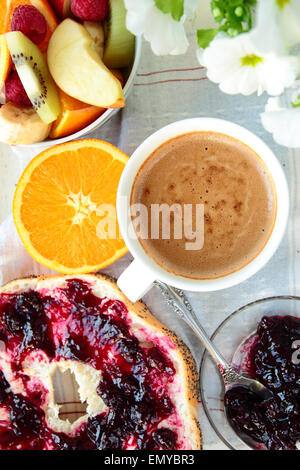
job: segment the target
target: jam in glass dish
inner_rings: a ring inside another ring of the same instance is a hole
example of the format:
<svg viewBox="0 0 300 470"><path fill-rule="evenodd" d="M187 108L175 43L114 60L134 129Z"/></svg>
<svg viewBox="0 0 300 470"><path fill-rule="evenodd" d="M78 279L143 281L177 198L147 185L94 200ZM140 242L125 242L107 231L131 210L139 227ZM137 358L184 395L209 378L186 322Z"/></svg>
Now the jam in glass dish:
<svg viewBox="0 0 300 470"><path fill-rule="evenodd" d="M240 386L234 387L224 395L224 386L219 373L207 354L203 357L200 374L200 390L204 409L213 428L227 447L238 450L250 450L248 441L256 441L255 449L298 449L300 441L300 419L299 415L300 403L300 351L299 347L300 335L300 297L282 296L263 299L249 304L239 309L229 316L218 328L213 335L213 341L222 351L226 359L242 372L259 381L273 392L272 400L263 402L246 388Z"/></svg>
<svg viewBox="0 0 300 470"><path fill-rule="evenodd" d="M241 436L245 435L257 442L265 445L268 450L296 450L298 440L300 443L300 360L294 350L296 345L300 343L300 319L289 316L275 316L271 317L263 317L258 326L257 333L252 339L252 344L241 365L241 370L247 372L250 377L257 380L274 393L271 399L264 401L258 396L246 387L238 386L232 388L226 392L224 403L229 421L236 432Z"/></svg>

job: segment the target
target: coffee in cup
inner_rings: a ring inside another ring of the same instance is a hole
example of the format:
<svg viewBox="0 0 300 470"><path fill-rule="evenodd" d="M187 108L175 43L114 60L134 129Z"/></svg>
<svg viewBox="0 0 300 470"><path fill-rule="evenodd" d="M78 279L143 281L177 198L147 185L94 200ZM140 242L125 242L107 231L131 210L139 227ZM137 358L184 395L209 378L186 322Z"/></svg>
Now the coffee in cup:
<svg viewBox="0 0 300 470"><path fill-rule="evenodd" d="M277 207L277 195L272 177L265 163L249 146L230 136L220 133L208 131L186 133L169 140L157 148L144 162L137 173L132 187L130 204L132 208L143 206L147 209L147 230L138 234L138 239L146 253L159 265L166 270L176 275L194 279L215 279L232 273L241 269L253 260L263 249L270 237L275 223ZM192 227L193 243L190 234L186 232L185 227ZM165 237L163 224L171 224L165 231ZM202 245L197 244L202 236Z"/></svg>
<svg viewBox="0 0 300 470"><path fill-rule="evenodd" d="M280 163L272 151L262 140L246 129L232 122L211 118L195 118L175 122L157 131L140 144L129 160L120 179L117 198L117 214L121 234L134 259L118 279L118 286L132 302L140 299L153 285L156 280L180 289L201 292L217 291L239 284L258 272L271 259L282 239L287 225L289 209L289 193L286 179ZM153 230L152 205L160 217L155 217ZM170 220L170 224L156 223L165 216L165 221ZM141 208L142 217L138 217L136 206ZM138 223L144 220L149 224Z"/></svg>

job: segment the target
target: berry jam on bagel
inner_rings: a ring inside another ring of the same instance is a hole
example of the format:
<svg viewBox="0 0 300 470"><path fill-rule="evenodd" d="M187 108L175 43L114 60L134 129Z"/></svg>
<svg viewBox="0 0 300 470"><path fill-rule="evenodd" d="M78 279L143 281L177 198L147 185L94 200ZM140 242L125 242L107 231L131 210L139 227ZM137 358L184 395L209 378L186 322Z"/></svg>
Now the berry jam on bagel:
<svg viewBox="0 0 300 470"><path fill-rule="evenodd" d="M86 275L77 277L63 276L20 280L3 287L0 292L0 449L147 449L151 450L200 449L200 435L196 419L196 390L197 378L194 362L188 350L175 335L153 318L143 303L131 304L120 292L113 281L101 276ZM55 402L52 378L57 368L63 371L68 369L73 372L78 383L80 400L87 403L87 413L72 424L59 418L59 407Z"/></svg>

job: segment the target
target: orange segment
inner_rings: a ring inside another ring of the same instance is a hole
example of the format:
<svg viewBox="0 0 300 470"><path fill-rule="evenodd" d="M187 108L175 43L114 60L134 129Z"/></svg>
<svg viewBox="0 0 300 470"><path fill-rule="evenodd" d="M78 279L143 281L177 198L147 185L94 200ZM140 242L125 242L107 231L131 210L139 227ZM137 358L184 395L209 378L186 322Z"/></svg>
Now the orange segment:
<svg viewBox="0 0 300 470"><path fill-rule="evenodd" d="M10 70L12 64L10 54L8 49L6 43L4 35L1 35L0 38L0 93L2 89Z"/></svg>
<svg viewBox="0 0 300 470"><path fill-rule="evenodd" d="M107 109L89 105L71 97L61 90L59 89L59 94L61 106L61 112L57 120L53 123L50 134L50 138L58 138L70 135L82 129L90 124L106 111Z"/></svg>
<svg viewBox="0 0 300 470"><path fill-rule="evenodd" d="M77 132L84 128L93 122L105 112L107 108L101 108L84 103L68 95L62 90L58 88L61 107L61 112L57 120L53 123L50 134L50 138L59 138L67 136ZM118 78L123 88L124 84L124 78L122 72L117 69L110 70Z"/></svg>
<svg viewBox="0 0 300 470"><path fill-rule="evenodd" d="M101 269L109 265L127 252L124 242L119 236L115 208L117 189L120 177L128 159L126 155L111 144L95 139L86 139L58 145L46 150L33 159L25 170L17 186L14 199L13 212L15 224L24 246L34 259L53 270L69 274L87 273ZM108 225L111 230L110 236L105 236ZM116 236L112 233L116 227Z"/></svg>
<svg viewBox="0 0 300 470"><path fill-rule="evenodd" d="M21 5L27 5L27 4L35 6L44 16L46 20L47 24L47 33L45 38L41 44L39 44L39 48L44 53L47 49L48 43L52 34L54 30L57 26L58 22L54 13L47 0L0 0L0 9L1 13L0 22L0 34L10 31L10 27L14 9Z"/></svg>

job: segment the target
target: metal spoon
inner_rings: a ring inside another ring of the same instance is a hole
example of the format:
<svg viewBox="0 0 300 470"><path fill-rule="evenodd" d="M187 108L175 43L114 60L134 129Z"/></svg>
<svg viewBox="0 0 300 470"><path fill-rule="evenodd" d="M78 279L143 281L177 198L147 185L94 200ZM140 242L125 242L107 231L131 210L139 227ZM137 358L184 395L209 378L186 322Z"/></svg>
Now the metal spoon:
<svg viewBox="0 0 300 470"><path fill-rule="evenodd" d="M201 325L192 308L189 302L182 291L171 287L159 281L156 281L156 285L158 286L170 305L172 305L176 312L191 328L201 341L216 364L219 370L225 385L225 392L235 386L243 386L248 388L257 395L264 401L271 399L273 397L273 393L258 381L247 377L239 373L235 368L230 365L214 345ZM238 435L242 440L252 447L257 447L257 443L254 443L251 438L245 435Z"/></svg>

